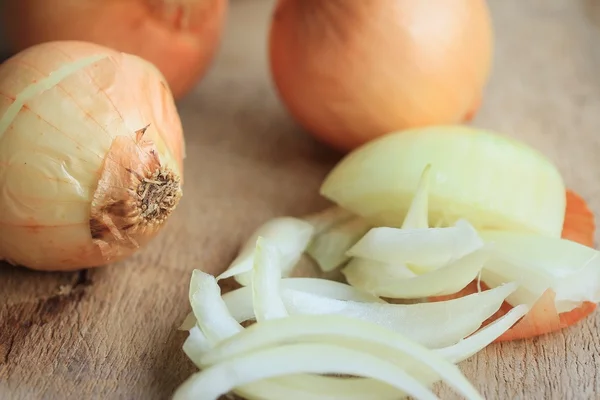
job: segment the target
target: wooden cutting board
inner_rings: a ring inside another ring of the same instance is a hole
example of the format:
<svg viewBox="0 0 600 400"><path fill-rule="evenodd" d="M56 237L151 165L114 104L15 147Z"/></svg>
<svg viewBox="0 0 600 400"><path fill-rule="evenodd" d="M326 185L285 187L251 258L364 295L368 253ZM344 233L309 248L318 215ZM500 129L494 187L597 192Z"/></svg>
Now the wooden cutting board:
<svg viewBox="0 0 600 400"><path fill-rule="evenodd" d="M119 265L72 273L41 273L3 266L0 270L0 399L166 399L194 369L180 349L187 334L176 330L189 310L187 295L190 272L197 267L213 273L226 268L240 244L259 223L278 215L301 215L325 207L317 192L320 182L339 157L298 129L284 112L272 89L266 62L266 31L273 0L233 0L225 42L210 74L179 107L187 137L186 183L183 201L167 227L152 245ZM582 194L600 216L600 8L597 0L490 0L497 38L494 72L480 113L473 124L506 133L535 146L558 164L569 186ZM600 359L599 319L596 315L569 329L538 339L493 345L460 365L487 399L598 399L600 381L596 366ZM442 398L455 398L452 391L441 385L437 388Z"/></svg>

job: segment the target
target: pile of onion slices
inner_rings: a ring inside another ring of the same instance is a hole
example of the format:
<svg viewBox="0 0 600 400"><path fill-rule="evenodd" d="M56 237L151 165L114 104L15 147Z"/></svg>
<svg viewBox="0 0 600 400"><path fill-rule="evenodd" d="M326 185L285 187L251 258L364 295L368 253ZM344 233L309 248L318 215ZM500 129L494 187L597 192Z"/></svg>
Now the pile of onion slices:
<svg viewBox="0 0 600 400"><path fill-rule="evenodd" d="M600 298L600 259L598 251L568 240L532 234L476 229L465 219L446 227L430 227L428 221L428 188L430 164L423 171L401 228L370 227L358 217L338 207L304 218L281 217L268 221L256 230L229 268L216 278L197 269L192 276L189 298L193 311L181 327L190 333L183 350L201 371L189 378L176 392L175 399L214 399L228 391L249 399L396 399L406 395L419 399L436 398L429 388L440 379L468 399L482 398L454 365L478 352L525 321L538 302L551 292L557 312L571 311L585 302L598 302ZM326 279L322 276L295 277L295 269L304 255L312 257L324 272L341 271L347 282ZM217 281L232 277L243 287L222 295ZM473 282L477 282L480 290L462 297L436 300L437 296L456 294ZM507 303L511 306L509 311L491 321L493 316ZM251 322L246 329L240 324Z"/></svg>

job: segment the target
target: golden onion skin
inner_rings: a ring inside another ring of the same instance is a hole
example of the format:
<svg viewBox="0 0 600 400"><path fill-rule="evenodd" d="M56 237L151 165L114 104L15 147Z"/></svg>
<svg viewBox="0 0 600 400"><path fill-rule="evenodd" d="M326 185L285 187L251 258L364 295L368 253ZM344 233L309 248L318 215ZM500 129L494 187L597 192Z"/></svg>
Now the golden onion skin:
<svg viewBox="0 0 600 400"><path fill-rule="evenodd" d="M31 47L15 55L0 66L0 252L0 258L14 264L42 270L69 270L102 265L124 259L135 252L156 235L181 196L180 186L183 172L184 142L181 123L166 81L156 67L141 58L88 43L68 41L47 43ZM152 212L141 210L149 196L158 202L159 208L151 206ZM166 177L164 182L149 183L147 179ZM166 184L170 187L170 193L163 192ZM157 190L164 195L159 199Z"/></svg>

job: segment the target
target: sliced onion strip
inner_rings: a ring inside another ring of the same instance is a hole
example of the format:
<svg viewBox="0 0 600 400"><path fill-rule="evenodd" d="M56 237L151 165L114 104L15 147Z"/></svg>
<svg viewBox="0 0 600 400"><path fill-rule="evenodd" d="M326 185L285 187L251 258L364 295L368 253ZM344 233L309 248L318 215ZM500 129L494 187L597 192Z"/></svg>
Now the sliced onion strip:
<svg viewBox="0 0 600 400"><path fill-rule="evenodd" d="M429 212L428 201L428 195L430 183L431 164L427 164L423 170L416 189L415 193L403 222L402 229L424 229L429 228L428 216Z"/></svg>
<svg viewBox="0 0 600 400"><path fill-rule="evenodd" d="M370 265L365 262L358 264L350 264L342 271L349 283L356 287L374 295L391 298L415 299L427 297L452 294L461 290L477 277L489 258L489 247L485 246L456 260L441 268L410 278L403 278L391 268L380 269L377 264ZM399 274L405 274L404 270L400 269Z"/></svg>
<svg viewBox="0 0 600 400"><path fill-rule="evenodd" d="M317 344L291 344L264 349L221 362L194 374L178 388L174 396L174 400L213 400L239 386L271 378L302 373L327 374L346 374L371 378L384 382L413 397L426 400L438 398L428 388L404 371L403 368L390 361L384 360L365 352L331 345ZM303 396L288 400L304 400Z"/></svg>
<svg viewBox="0 0 600 400"><path fill-rule="evenodd" d="M470 357L483 349L500 337L514 325L518 321L527 314L530 309L525 305L518 305L512 309L506 314L497 320L489 324L472 335L451 346L435 350L442 356L453 363L458 363Z"/></svg>
<svg viewBox="0 0 600 400"><path fill-rule="evenodd" d="M213 347L211 343L198 326L193 326L189 331L189 336L185 341L183 345L183 351L188 357L198 368L202 368L201 359L205 353Z"/></svg>
<svg viewBox="0 0 600 400"><path fill-rule="evenodd" d="M251 272L253 267L256 242L259 237L263 237L271 241L278 248L281 253L282 259L282 268L281 272L282 276L289 276L295 266L298 262L309 243L314 233L314 227L308 222L298 218L290 217L279 217L270 220L259 226L245 242L238 255L228 268L228 269L218 276L216 280L222 280L234 276L236 281L241 285L246 286L250 284L251 276Z"/></svg>
<svg viewBox="0 0 600 400"><path fill-rule="evenodd" d="M435 372L446 382L467 398L479 398L477 392L456 366L431 351L409 340L398 334L374 324L368 323L355 319L337 316L312 316L304 315L267 322L251 326L238 335L221 343L203 356L203 363L208 365L224 361L257 350L287 343L314 342L344 346L358 349L362 347L372 353L378 353L383 358L387 357L398 360L410 356L410 364L422 363Z"/></svg>
<svg viewBox="0 0 600 400"><path fill-rule="evenodd" d="M346 252L372 227L360 218L353 218L335 225L328 230L315 237L305 252L314 259L323 272L328 272L334 270L346 262L349 258Z"/></svg>
<svg viewBox="0 0 600 400"><path fill-rule="evenodd" d="M244 328L232 317L227 306L222 297L220 288L217 283L215 278L211 275L199 270L193 270L190 286L190 303L198 325L204 334L213 344L217 343L225 337L231 336L243 331Z"/></svg>
<svg viewBox="0 0 600 400"><path fill-rule="evenodd" d="M272 246L266 238L258 237L256 245L256 252L254 258L254 268L251 281L252 297L252 304L256 320L260 321L284 317L288 315L287 311L280 296L281 264L281 255L277 247Z"/></svg>
<svg viewBox="0 0 600 400"><path fill-rule="evenodd" d="M387 263L399 263L418 268L419 271L424 272L439 268L452 262L482 247L483 243L475 229L466 220L459 220L454 226L442 228L408 229L402 229L386 227L372 228L347 252L348 256L365 258Z"/></svg>
<svg viewBox="0 0 600 400"><path fill-rule="evenodd" d="M330 314L357 318L369 322L375 323L402 334L412 340L431 348L437 348L453 344L477 330L485 320L494 314L501 306L505 298L517 288L515 284L506 284L493 289L447 301L427 303L409 304L370 303L339 300L304 292L287 289L282 290L281 295L286 309L290 315L307 314ZM240 288L223 295L223 300L235 321L241 322L254 319L250 291Z"/></svg>
<svg viewBox="0 0 600 400"><path fill-rule="evenodd" d="M482 275L482 280L490 287L506 281L518 282L521 288L507 300L513 305L525 303L531 306L547 289L552 289L555 294L555 302L558 313L570 311L579 306L585 301L600 302L600 251L566 239L552 238L525 233L494 231L482 231L481 235L483 239L494 244L494 256Z"/></svg>

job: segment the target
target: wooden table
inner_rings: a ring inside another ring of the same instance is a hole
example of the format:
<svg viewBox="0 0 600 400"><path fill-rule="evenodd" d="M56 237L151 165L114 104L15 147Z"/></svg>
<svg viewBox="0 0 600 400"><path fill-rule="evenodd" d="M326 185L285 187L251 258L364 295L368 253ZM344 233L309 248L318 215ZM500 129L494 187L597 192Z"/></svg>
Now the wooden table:
<svg viewBox="0 0 600 400"><path fill-rule="evenodd" d="M321 180L340 156L311 139L289 119L273 92L266 63L266 28L273 0L233 0L227 35L211 73L179 107L187 137L186 182L184 198L167 227L153 244L120 265L72 273L41 273L6 267L0 268L0 399L165 399L195 369L180 350L187 333L175 330L189 310L186 294L191 270L197 267L214 273L225 268L246 236L261 222L278 215L299 215L320 209L327 203L316 194ZM497 36L496 60L483 107L473 124L503 132L537 147L558 164L569 186L583 195L600 215L600 9L597 0L490 0ZM599 319L596 315L569 329L533 340L493 345L461 364L463 370L488 399L599 399L600 379L596 366L600 359ZM455 398L448 388L439 386L441 398Z"/></svg>

